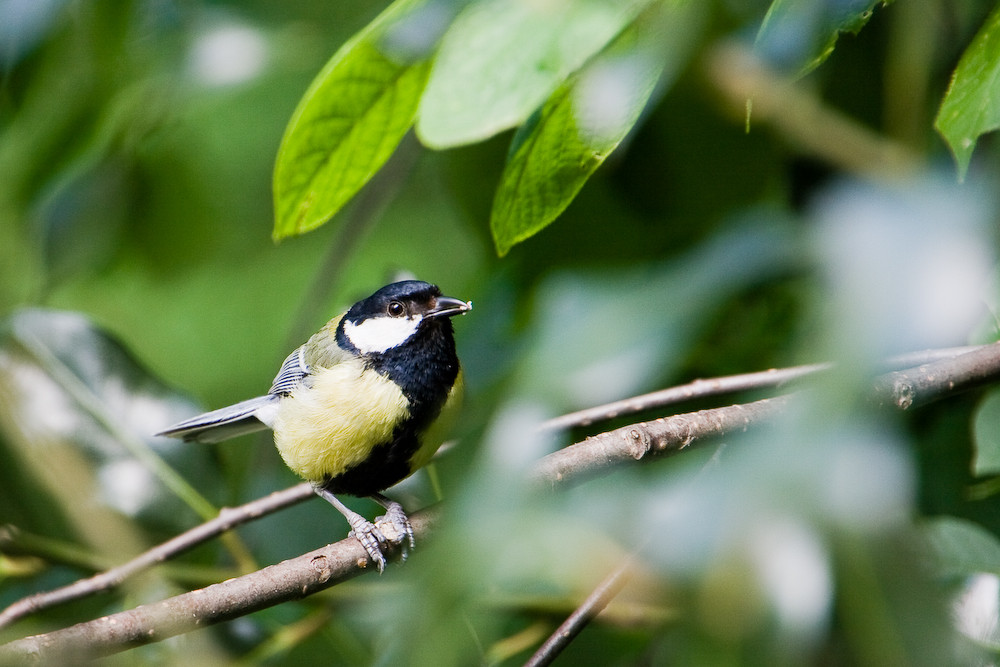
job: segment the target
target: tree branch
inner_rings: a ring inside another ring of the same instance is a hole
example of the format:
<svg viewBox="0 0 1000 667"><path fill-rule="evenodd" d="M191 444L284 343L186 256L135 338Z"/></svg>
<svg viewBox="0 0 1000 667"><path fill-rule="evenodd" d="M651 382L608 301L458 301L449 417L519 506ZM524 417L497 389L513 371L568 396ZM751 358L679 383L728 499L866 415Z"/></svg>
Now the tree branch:
<svg viewBox="0 0 1000 667"><path fill-rule="evenodd" d="M672 454L708 439L744 431L753 424L777 416L788 402L789 395L752 402L682 414L631 425L590 437L583 441L546 455L529 471L529 483L540 486L553 486L582 481L620 464L642 460L650 455Z"/></svg>
<svg viewBox="0 0 1000 667"><path fill-rule="evenodd" d="M599 614L622 589L628 581L632 566L632 557L629 557L601 582L597 588L583 602L536 651L526 663L524 667L544 667L550 664L583 629L587 624Z"/></svg>
<svg viewBox="0 0 1000 667"><path fill-rule="evenodd" d="M752 105L752 118L772 125L776 131L799 150L812 154L846 171L879 181L912 173L924 163L911 148L868 129L843 113L831 108L806 86L799 85L792 79L770 70L748 48L722 43L709 48L704 64L706 74L723 99L745 123L749 123L748 99Z"/></svg>
<svg viewBox="0 0 1000 667"><path fill-rule="evenodd" d="M69 659L73 662L107 655L140 645L159 641L198 628L229 620L287 601L302 598L348 580L366 571L369 562L367 553L356 539L348 538L302 555L245 575L157 602L45 634L26 637L0 646L0 664L28 659L54 663ZM436 514L434 510L424 510L409 517L417 536L426 535Z"/></svg>
<svg viewBox="0 0 1000 667"><path fill-rule="evenodd" d="M107 654L241 616L266 607L314 593L367 571L367 555L356 539L350 538L258 571L179 596L45 634L25 638L0 646L0 661L32 657L48 659L71 654L74 659ZM541 458L529 473L530 480L539 487L556 487L607 472L621 464L682 451L698 443L745 430L780 413L792 397L786 396L700 411L633 425L595 436ZM872 401L903 410L1000 378L1000 342L959 356L880 376L873 385ZM429 530L437 513L426 509L410 517L416 534L422 538ZM300 493L301 484L286 491L293 496Z"/></svg>
<svg viewBox="0 0 1000 667"><path fill-rule="evenodd" d="M131 576L149 567L161 563L243 523L256 519L314 496L310 483L302 483L234 508L222 508L217 517L180 534L119 566L60 588L22 598L0 612L0 628L28 615L47 608L115 587Z"/></svg>
<svg viewBox="0 0 1000 667"><path fill-rule="evenodd" d="M996 380L1000 372L1000 342L976 348L953 358L926 363L910 369L887 373L876 379L873 393L874 399L878 405L895 407L901 410L907 410Z"/></svg>
<svg viewBox="0 0 1000 667"><path fill-rule="evenodd" d="M597 422L691 400L745 391L780 388L802 378L814 375L833 368L834 364L826 362L705 379L698 379L688 383L559 416L545 422L539 427L546 431L585 426ZM921 351L896 356L886 360L884 368L888 370L906 368L944 359L949 359L987 346L969 346Z"/></svg>

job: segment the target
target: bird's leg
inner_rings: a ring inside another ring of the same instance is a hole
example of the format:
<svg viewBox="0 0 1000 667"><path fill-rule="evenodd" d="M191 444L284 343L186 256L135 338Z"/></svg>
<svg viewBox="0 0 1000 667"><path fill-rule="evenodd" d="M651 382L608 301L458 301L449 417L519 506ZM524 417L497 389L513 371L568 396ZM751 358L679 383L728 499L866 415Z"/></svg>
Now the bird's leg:
<svg viewBox="0 0 1000 667"><path fill-rule="evenodd" d="M386 538L375 525L343 504L333 493L317 485L314 489L315 493L335 507L348 521L352 529L351 533L362 545L372 560L376 565L380 573L384 571L386 560L379 545L380 542L387 542Z"/></svg>
<svg viewBox="0 0 1000 667"><path fill-rule="evenodd" d="M396 543L403 545L401 556L402 560L406 559L409 550L415 548L415 539L411 524L401 505L378 493L369 496L386 509L386 515L376 518L376 524L387 522L391 524L397 535ZM403 544L404 536L407 540L408 544Z"/></svg>

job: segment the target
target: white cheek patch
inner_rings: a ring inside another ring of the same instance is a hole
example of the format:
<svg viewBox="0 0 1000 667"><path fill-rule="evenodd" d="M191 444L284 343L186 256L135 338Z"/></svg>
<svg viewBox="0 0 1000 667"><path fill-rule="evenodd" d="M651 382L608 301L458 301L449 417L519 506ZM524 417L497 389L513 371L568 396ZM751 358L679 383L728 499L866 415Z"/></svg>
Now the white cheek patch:
<svg viewBox="0 0 1000 667"><path fill-rule="evenodd" d="M406 342L417 330L422 320L420 316L404 318L378 317L367 319L357 325L347 320L344 324L344 331L348 339L360 352L368 354L385 352Z"/></svg>

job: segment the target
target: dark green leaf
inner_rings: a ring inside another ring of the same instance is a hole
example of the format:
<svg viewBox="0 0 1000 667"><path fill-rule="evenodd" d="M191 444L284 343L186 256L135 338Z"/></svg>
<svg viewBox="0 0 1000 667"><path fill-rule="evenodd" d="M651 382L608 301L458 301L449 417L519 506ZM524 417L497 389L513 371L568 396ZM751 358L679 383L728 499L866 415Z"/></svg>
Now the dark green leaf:
<svg viewBox="0 0 1000 667"><path fill-rule="evenodd" d="M557 90L533 119L524 125L517 133L495 197L491 214L491 228L498 253L502 256L514 245L532 236L549 224L568 206L590 176L622 141L636 123L664 70L676 66L685 50L686 37L695 31L697 11L692 4L665 5L640 16L608 50L594 59L570 81Z"/></svg>
<svg viewBox="0 0 1000 667"><path fill-rule="evenodd" d="M544 2L529 0L487 0L470 5L456 20L443 39L420 108L417 133L427 146L442 148L475 142L522 123L566 78L621 31L648 0L555 0Z"/></svg>
<svg viewBox="0 0 1000 667"><path fill-rule="evenodd" d="M1000 6L988 18L961 58L935 120L935 127L947 142L955 158L960 176L964 177L979 136L1000 128Z"/></svg>
<svg viewBox="0 0 1000 667"><path fill-rule="evenodd" d="M393 30L421 4L421 0L399 0L341 48L331 59L309 87L289 122L278 154L274 175L275 225L273 235L277 239L303 233L321 225L342 208L387 160L412 124L429 69L429 62L421 55L399 48L389 38Z"/></svg>
<svg viewBox="0 0 1000 667"><path fill-rule="evenodd" d="M807 73L822 63L832 52L841 33L848 32L856 35L866 24L876 6L888 4L887 0L773 0L758 32L755 43L755 51L771 64L801 74Z"/></svg>

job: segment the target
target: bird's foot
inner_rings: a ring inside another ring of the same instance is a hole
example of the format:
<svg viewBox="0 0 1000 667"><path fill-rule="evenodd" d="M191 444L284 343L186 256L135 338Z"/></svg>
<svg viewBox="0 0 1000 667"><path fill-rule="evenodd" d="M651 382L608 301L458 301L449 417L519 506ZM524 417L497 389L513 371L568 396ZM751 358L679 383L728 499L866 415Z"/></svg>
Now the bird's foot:
<svg viewBox="0 0 1000 667"><path fill-rule="evenodd" d="M412 526L401 505L393 501L389 501L383 504L386 509L386 514L375 519L375 525L380 532L387 537L390 542L401 547L401 560L405 561L409 553L415 546L415 539Z"/></svg>
<svg viewBox="0 0 1000 667"><path fill-rule="evenodd" d="M384 571L386 564L386 559L381 545L390 543L380 528L357 513L347 507L329 490L317 485L314 489L315 493L326 500L338 510L348 521L352 529L349 534L359 541L380 573Z"/></svg>
<svg viewBox="0 0 1000 667"><path fill-rule="evenodd" d="M386 537L376 524L370 522L358 514L347 517L352 529L349 534L358 540L378 569L381 574L384 570L386 565L386 558L382 551L381 544L389 542Z"/></svg>

